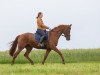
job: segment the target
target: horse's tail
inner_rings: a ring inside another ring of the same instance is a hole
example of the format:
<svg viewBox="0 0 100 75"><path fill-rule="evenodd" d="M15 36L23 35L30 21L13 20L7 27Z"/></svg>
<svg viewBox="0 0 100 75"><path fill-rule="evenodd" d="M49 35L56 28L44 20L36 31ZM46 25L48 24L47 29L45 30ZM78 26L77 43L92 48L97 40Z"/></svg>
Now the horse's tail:
<svg viewBox="0 0 100 75"><path fill-rule="evenodd" d="M18 35L15 39L15 40L11 42L11 47L9 52L10 56L13 56L14 52L15 52L17 47L18 39L20 35Z"/></svg>

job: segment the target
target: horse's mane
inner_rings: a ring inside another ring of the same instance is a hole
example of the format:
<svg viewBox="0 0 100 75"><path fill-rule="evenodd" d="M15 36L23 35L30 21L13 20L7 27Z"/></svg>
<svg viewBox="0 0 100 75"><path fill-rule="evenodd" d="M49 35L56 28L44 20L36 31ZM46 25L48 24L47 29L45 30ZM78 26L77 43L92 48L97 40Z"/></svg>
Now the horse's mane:
<svg viewBox="0 0 100 75"><path fill-rule="evenodd" d="M58 26L53 28L51 31L59 31L60 28L65 26L63 25L58 25Z"/></svg>
<svg viewBox="0 0 100 75"><path fill-rule="evenodd" d="M53 28L51 31L55 31L59 30L60 27L64 25L58 25L58 26Z"/></svg>

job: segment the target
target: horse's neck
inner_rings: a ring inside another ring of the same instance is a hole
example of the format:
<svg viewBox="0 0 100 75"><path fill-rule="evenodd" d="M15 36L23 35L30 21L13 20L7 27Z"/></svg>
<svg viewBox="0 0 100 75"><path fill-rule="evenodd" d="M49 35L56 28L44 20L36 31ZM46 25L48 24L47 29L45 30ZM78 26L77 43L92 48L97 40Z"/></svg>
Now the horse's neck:
<svg viewBox="0 0 100 75"><path fill-rule="evenodd" d="M58 27L56 28L55 28L53 32L55 35L56 36L58 36L55 38L59 39L62 33L63 29Z"/></svg>
<svg viewBox="0 0 100 75"><path fill-rule="evenodd" d="M57 31L59 32L55 32L55 34L57 37L55 38L59 39L62 34L62 31Z"/></svg>
<svg viewBox="0 0 100 75"><path fill-rule="evenodd" d="M50 32L51 33L50 37L53 39L50 39L54 41L53 42L57 45L59 39L62 33L62 30L57 31L55 30Z"/></svg>

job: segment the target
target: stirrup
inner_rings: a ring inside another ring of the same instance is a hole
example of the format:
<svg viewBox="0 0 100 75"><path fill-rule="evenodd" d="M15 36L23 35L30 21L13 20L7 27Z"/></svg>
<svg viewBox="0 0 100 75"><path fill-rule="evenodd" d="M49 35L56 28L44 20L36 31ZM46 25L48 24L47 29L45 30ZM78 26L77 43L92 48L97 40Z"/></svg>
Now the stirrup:
<svg viewBox="0 0 100 75"><path fill-rule="evenodd" d="M44 45L39 43L38 46L44 47Z"/></svg>

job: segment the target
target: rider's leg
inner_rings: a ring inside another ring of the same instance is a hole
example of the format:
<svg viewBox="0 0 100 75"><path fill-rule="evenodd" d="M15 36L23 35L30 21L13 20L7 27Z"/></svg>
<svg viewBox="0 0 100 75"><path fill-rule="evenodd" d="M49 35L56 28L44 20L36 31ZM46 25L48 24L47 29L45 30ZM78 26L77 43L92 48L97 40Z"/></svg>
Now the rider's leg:
<svg viewBox="0 0 100 75"><path fill-rule="evenodd" d="M42 30L38 29L37 31L41 36L40 41L38 45L39 46L43 46L43 42L45 38L45 34L46 34L44 30Z"/></svg>
<svg viewBox="0 0 100 75"><path fill-rule="evenodd" d="M41 37L40 42L42 44L45 38L45 35Z"/></svg>

